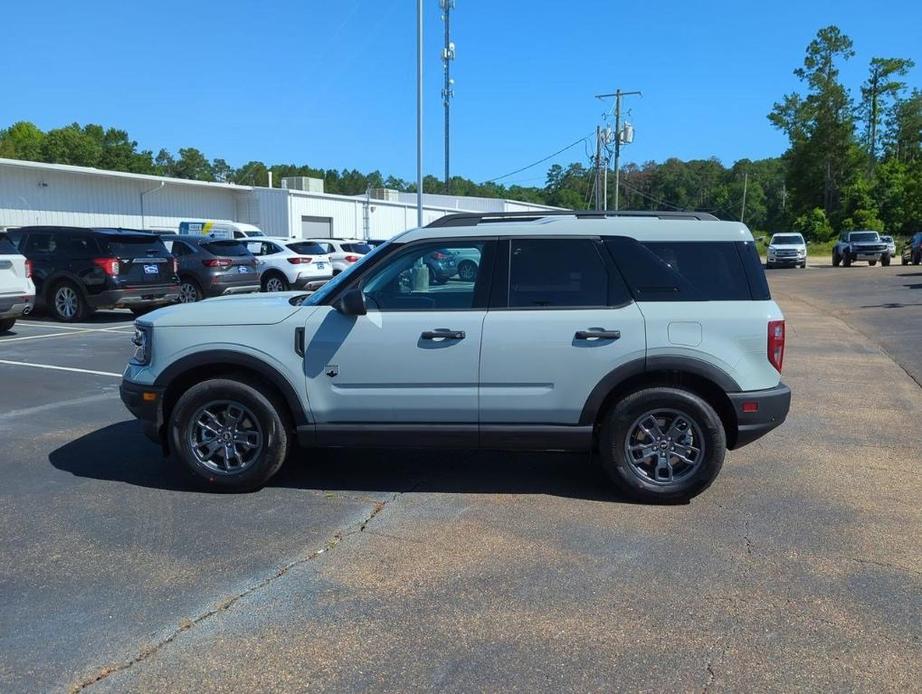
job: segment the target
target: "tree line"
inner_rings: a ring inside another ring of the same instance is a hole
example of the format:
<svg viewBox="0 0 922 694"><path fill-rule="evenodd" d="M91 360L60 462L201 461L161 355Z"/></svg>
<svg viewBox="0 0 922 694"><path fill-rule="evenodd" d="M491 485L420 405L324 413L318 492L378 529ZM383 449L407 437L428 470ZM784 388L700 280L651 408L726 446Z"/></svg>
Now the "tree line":
<svg viewBox="0 0 922 694"><path fill-rule="evenodd" d="M794 73L803 84L803 91L783 96L767 116L772 125L787 134L790 146L783 156L758 160L742 159L727 167L716 159L684 161L672 158L660 163L627 164L621 171L620 205L623 209L708 211L724 219L743 219L753 229L769 231L796 229L815 241L829 240L840 230L862 228L906 234L922 229L922 91L903 80L914 66L912 59L874 56L855 96L840 79L840 65L854 56L853 41L835 25L819 29ZM221 158L210 159L195 147L180 148L177 152L144 150L122 129L77 123L45 131L24 120L0 131L0 157L76 165L198 180L266 186L270 170L276 183L286 176L308 176L323 179L327 193L360 195L370 188L388 188L415 193L415 183L374 171L366 174L355 169L325 169L302 165L250 161L236 168ZM451 194L514 199L581 210L593 205L595 167L591 161L550 166L544 186L505 185L492 180L480 183L458 176L451 178ZM423 181L424 192L446 193L443 181L429 174Z"/></svg>

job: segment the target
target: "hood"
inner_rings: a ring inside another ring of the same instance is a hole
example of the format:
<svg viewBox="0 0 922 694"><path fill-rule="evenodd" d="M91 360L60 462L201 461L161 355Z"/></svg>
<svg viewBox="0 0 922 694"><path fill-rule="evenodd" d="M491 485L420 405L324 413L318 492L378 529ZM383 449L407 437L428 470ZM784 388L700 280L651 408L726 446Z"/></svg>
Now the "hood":
<svg viewBox="0 0 922 694"><path fill-rule="evenodd" d="M252 325L269 325L281 322L301 308L290 303L291 297L300 296L305 292L280 292L278 293L259 293L232 295L213 298L190 304L177 304L158 309L139 319L139 323L152 325L156 327Z"/></svg>
<svg viewBox="0 0 922 694"><path fill-rule="evenodd" d="M773 243L769 245L769 248L776 249L803 249L806 247L805 244L799 243Z"/></svg>

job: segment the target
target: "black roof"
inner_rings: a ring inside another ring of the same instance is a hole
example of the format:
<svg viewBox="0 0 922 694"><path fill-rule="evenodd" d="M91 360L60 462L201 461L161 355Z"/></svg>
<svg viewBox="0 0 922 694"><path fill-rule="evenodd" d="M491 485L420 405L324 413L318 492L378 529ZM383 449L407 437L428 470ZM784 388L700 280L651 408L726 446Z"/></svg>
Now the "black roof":
<svg viewBox="0 0 922 694"><path fill-rule="evenodd" d="M151 232L145 230L115 227L85 227L54 225L30 225L16 228L16 231L48 230L68 232L85 232L112 235L129 233L150 236L157 236Z"/></svg>
<svg viewBox="0 0 922 694"><path fill-rule="evenodd" d="M579 219L602 219L610 217L635 217L706 221L719 221L717 217L709 213L690 211L653 211L607 210L560 210L541 211L491 212L469 212L449 214L425 225L430 228L461 226L473 226L493 222L527 222L555 216L573 216Z"/></svg>

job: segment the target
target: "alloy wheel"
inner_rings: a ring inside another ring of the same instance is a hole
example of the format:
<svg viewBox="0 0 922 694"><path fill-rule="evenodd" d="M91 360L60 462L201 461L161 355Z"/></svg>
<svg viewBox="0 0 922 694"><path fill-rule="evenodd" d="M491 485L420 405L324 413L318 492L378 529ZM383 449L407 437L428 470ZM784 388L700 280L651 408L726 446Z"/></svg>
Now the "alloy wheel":
<svg viewBox="0 0 922 694"><path fill-rule="evenodd" d="M268 292L280 292L285 290L282 280L276 277L271 277L266 281L265 286L265 290Z"/></svg>
<svg viewBox="0 0 922 694"><path fill-rule="evenodd" d="M198 409L193 417L188 436L188 444L195 459L210 471L221 475L238 474L247 469L258 460L263 450L264 442L263 432L258 420L248 408L238 402L227 400L210 402Z"/></svg>
<svg viewBox="0 0 922 694"><path fill-rule="evenodd" d="M195 303L198 299L198 293L195 286L188 282L182 282L180 286L179 295L179 299L180 303Z"/></svg>
<svg viewBox="0 0 922 694"><path fill-rule="evenodd" d="M75 290L71 287L66 285L58 288L55 293L54 300L55 309L59 316L69 320L74 318L77 314L79 303L79 298Z"/></svg>
<svg viewBox="0 0 922 694"><path fill-rule="evenodd" d="M704 438L699 425L692 417L682 411L670 409L659 409L646 412L636 419L629 429L629 433L625 443L625 456L633 473L645 481L660 485L680 483L693 476L703 462L705 454Z"/></svg>

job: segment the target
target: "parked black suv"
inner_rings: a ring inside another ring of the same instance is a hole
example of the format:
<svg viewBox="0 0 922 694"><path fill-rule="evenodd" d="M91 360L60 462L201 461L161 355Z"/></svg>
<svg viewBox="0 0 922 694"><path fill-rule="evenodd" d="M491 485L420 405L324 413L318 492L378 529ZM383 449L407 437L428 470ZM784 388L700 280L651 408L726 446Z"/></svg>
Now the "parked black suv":
<svg viewBox="0 0 922 694"><path fill-rule="evenodd" d="M175 263L160 239L152 234L131 229L46 226L33 226L8 230L8 236L32 265L32 279L36 285L36 305L45 305L58 320L72 322L83 320L96 309L126 307L139 314L158 306L174 302L179 299L179 285Z"/></svg>
<svg viewBox="0 0 922 694"><path fill-rule="evenodd" d="M260 272L257 266L257 260L242 240L224 240L196 235L165 235L160 237L177 261L180 282L179 299L180 303L192 303L206 298L229 294L257 292L261 289Z"/></svg>

